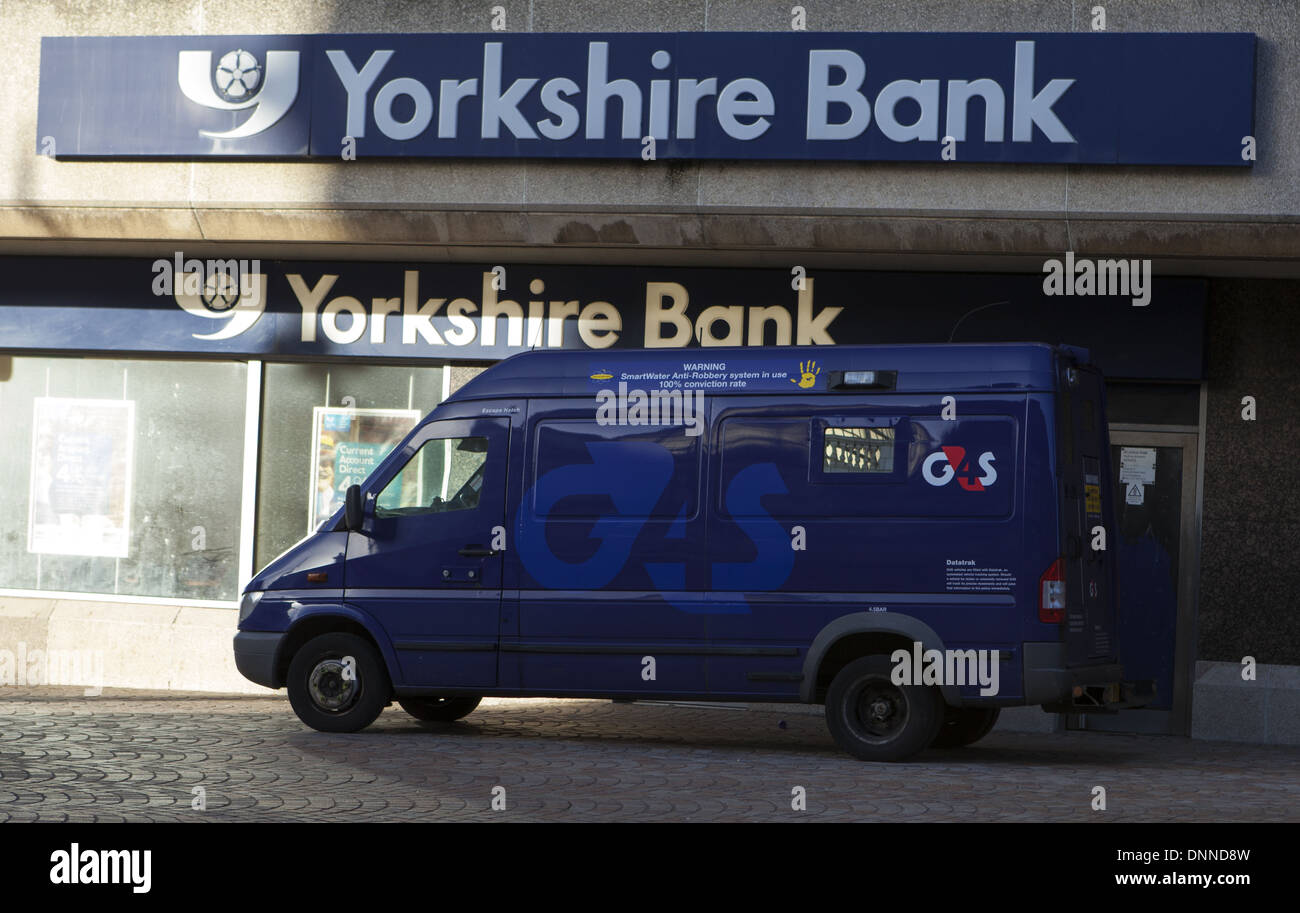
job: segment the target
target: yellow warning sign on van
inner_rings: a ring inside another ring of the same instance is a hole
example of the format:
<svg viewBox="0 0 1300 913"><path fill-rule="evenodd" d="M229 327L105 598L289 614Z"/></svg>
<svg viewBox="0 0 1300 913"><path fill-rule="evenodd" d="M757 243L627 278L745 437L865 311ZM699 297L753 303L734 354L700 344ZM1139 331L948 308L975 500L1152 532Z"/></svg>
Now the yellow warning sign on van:
<svg viewBox="0 0 1300 913"><path fill-rule="evenodd" d="M1085 484L1085 509L1087 514L1101 515L1101 490L1099 485Z"/></svg>

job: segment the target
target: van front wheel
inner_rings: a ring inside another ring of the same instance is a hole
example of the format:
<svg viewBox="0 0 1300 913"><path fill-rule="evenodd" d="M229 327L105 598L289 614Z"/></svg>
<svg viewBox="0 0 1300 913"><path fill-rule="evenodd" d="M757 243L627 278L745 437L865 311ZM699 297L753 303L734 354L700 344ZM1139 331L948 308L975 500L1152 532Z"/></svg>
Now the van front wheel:
<svg viewBox="0 0 1300 913"><path fill-rule="evenodd" d="M461 719L476 709L481 701L481 697L461 697L439 698L399 698L398 702L401 708L417 720L432 722L449 722Z"/></svg>
<svg viewBox="0 0 1300 913"><path fill-rule="evenodd" d="M391 684L380 656L369 642L355 635L344 633L330 633L313 638L299 649L290 663L287 686L291 706L302 722L321 732L356 732L371 724L379 715L390 699Z"/></svg>
<svg viewBox="0 0 1300 913"><path fill-rule="evenodd" d="M890 676L892 665L887 656L878 655L860 658L846 665L833 679L827 693L825 709L828 727L839 746L853 756L866 761L901 761L918 754L933 742L944 719L944 702L937 688L930 686L893 684Z"/></svg>

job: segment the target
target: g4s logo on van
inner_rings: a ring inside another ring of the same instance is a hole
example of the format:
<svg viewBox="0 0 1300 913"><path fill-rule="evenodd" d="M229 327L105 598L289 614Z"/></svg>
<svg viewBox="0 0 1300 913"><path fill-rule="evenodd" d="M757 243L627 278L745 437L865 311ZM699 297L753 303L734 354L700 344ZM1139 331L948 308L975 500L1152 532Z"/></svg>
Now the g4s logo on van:
<svg viewBox="0 0 1300 913"><path fill-rule="evenodd" d="M996 456L990 451L985 451L978 458L978 467L984 472L979 477L974 476L970 461L966 457L966 451L964 447L949 445L927 457L922 466L922 474L926 482L935 487L943 487L955 478L962 489L969 491L982 491L996 483L998 475L993 465Z"/></svg>
<svg viewBox="0 0 1300 913"><path fill-rule="evenodd" d="M547 542L545 533L518 536L518 552L527 571L546 588L600 589L612 582L630 558L635 535L611 535L624 518L647 517L669 482L673 471L672 455L664 448L649 442L614 442L598 441L585 444L591 464L576 463L560 466L543 475L521 500L516 527L521 530L527 526L526 514L531 501L536 517L544 524L556 504L566 497L577 494L606 494L613 500L615 515L601 517L592 527L589 537L601 542L594 554L584 561L576 563L566 561L554 554ZM637 484L629 486L626 471L628 464L637 466Z"/></svg>
<svg viewBox="0 0 1300 913"><path fill-rule="evenodd" d="M278 123L289 110L297 96L299 76L299 51L267 51L264 68L253 53L238 47L223 55L213 68L211 51L180 51L178 55L178 80L181 91L189 100L205 107L225 112L254 109L252 115L240 125L224 132L199 130L201 136L216 139L237 139L261 133Z"/></svg>
<svg viewBox="0 0 1300 913"><path fill-rule="evenodd" d="M599 517L590 529L589 537L600 543L592 555L579 563L564 560L552 551L545 532L519 535L517 550L526 571L546 589L600 589L612 583L630 562L636 541L673 477L673 456L667 448L645 441L595 441L585 444L591 462L562 465L541 476L521 500L515 527L523 531L529 524L526 514L530 504L543 529L550 513L562 499L577 494L604 494L612 500L615 513ZM785 529L762 507L761 498L767 494L784 494L788 491L774 463L759 463L744 468L732 478L725 491L725 503L736 524L756 547L752 561L713 563L710 584L715 591L768 591L777 589L788 579L796 561ZM699 605L675 602L673 595L685 588L685 563L647 562L644 567L654 586L671 605L688 612L711 611ZM636 466L636 484L628 484L628 466ZM664 534L677 539L676 522ZM716 609L745 612L747 608Z"/></svg>

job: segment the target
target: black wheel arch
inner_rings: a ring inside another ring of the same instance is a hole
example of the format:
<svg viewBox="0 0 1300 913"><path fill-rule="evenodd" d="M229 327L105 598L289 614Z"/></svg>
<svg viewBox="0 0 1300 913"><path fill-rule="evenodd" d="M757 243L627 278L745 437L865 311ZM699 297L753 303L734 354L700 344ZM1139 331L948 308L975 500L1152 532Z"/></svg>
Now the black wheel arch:
<svg viewBox="0 0 1300 913"><path fill-rule="evenodd" d="M290 628L280 645L274 664L274 687L279 688L286 685L290 665L294 656L300 648L317 636L332 633L345 633L355 635L369 642L383 664L387 666L387 659L381 646L367 628L355 620L346 616L317 614L303 619ZM392 670L388 669L389 677L392 681Z"/></svg>
<svg viewBox="0 0 1300 913"><path fill-rule="evenodd" d="M805 703L823 703L830 683L840 669L857 658L874 654L890 655L896 649L912 649L913 643L919 642L923 649L945 650L943 641L931 627L915 617L897 613L858 612L841 616L828 623L815 637L805 656L799 699ZM959 706L962 702L956 685L938 685L945 702L951 706Z"/></svg>

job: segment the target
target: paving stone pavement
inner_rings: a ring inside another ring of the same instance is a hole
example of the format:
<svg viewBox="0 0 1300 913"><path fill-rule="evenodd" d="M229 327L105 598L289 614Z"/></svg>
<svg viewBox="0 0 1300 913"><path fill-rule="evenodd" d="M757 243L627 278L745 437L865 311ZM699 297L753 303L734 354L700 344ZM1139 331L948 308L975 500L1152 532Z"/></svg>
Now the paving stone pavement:
<svg viewBox="0 0 1300 913"><path fill-rule="evenodd" d="M1300 821L1300 749L1104 733L994 733L974 746L952 751L929 751L905 765L859 763L836 749L820 715L586 700L488 699L468 718L453 724L419 724L394 705L362 734L322 734L304 728L282 695L243 696L114 690L89 698L76 688L0 688L0 821L798 821ZM1107 788L1107 810L1091 810L1093 786ZM806 789L806 811L792 810L793 788ZM493 789L504 786L506 810L492 810ZM192 809L195 786L205 790L206 811Z"/></svg>

